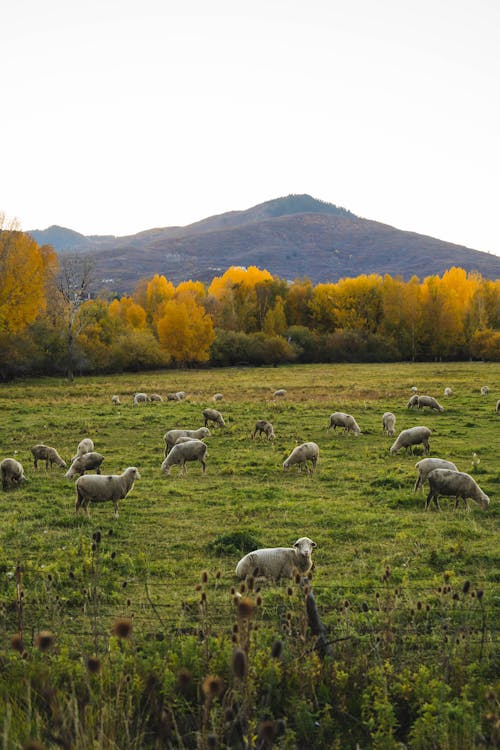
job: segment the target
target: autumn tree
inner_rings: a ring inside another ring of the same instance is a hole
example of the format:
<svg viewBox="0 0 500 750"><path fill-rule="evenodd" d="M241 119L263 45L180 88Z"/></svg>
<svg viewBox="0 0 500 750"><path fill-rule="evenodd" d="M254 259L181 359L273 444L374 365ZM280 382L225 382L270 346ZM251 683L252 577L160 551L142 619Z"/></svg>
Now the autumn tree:
<svg viewBox="0 0 500 750"><path fill-rule="evenodd" d="M149 322L156 323L163 313L163 307L167 302L173 298L175 291L174 285L162 275L157 274L148 282L146 292L146 310Z"/></svg>
<svg viewBox="0 0 500 750"><path fill-rule="evenodd" d="M173 299L165 303L162 307L162 315L157 322L158 335L161 347L178 365L196 362L200 363L208 361L209 357L210 347L215 337L212 319L198 303L191 297L186 295L179 299Z"/></svg>
<svg viewBox="0 0 500 750"><path fill-rule="evenodd" d="M142 306L134 301L131 297L125 296L121 298L113 300L109 306L109 315L113 318L121 320L124 323L134 329L141 329L145 328L147 321L146 312Z"/></svg>
<svg viewBox="0 0 500 750"><path fill-rule="evenodd" d="M311 280L305 277L300 279L296 279L288 289L285 302L285 313L289 326L301 326L312 327L311 322L310 304L313 294L313 286Z"/></svg>
<svg viewBox="0 0 500 750"><path fill-rule="evenodd" d="M208 289L209 300L208 307L217 326L232 330L251 332L259 329L259 317L257 307L257 297L256 286L273 280L272 275L266 270L262 270L254 266L247 268L232 266L220 277L214 277Z"/></svg>
<svg viewBox="0 0 500 750"><path fill-rule="evenodd" d="M90 296L90 289L94 275L94 266L92 261L88 256L64 254L61 259L59 272L55 281L55 288L60 299L60 307L63 319L62 323L65 329L66 355L66 373L69 380L74 380L74 371L77 360L77 351L76 340L84 324L84 319L78 316L80 308Z"/></svg>

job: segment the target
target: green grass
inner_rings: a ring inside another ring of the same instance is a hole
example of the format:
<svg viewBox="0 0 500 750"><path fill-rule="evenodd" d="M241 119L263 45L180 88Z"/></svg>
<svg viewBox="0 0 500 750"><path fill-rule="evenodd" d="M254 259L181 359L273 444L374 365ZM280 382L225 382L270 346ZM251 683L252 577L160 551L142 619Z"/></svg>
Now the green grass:
<svg viewBox="0 0 500 750"><path fill-rule="evenodd" d="M0 386L0 458L14 456L23 464L29 483L0 494L2 529L0 540L2 628L6 644L21 620L27 641L44 627L53 631L66 656L108 652L112 624L118 617L133 617L136 643L160 633L167 638L200 628L199 586L202 572L207 570L210 631L229 638L234 609L230 588L238 585L233 572L248 536L260 546L289 546L300 536L310 536L316 543L313 585L318 608L333 641L344 635L364 637L371 627L384 638L381 601L390 602L391 618L411 618L418 602L431 605L436 618L444 601L439 589L446 578L458 593L469 580L472 592L484 591L481 609L470 599L471 628L478 628L483 606L488 618L488 639L494 638L499 598L498 490L499 484L497 399L500 395L500 367L491 363L292 366L276 368L168 371L77 379L73 384L57 379L18 381ZM492 502L485 512L471 501L471 511L452 511L453 499L441 499L442 512L424 511L424 495L414 493L415 463L423 453L389 455L393 439L382 434L381 417L386 409L396 413L396 431L421 423L433 429L430 454L454 461L460 470L473 474ZM142 474L114 519L111 503L91 507L90 517L74 514L75 490L60 468L33 470L30 447L40 441L53 446L69 461L79 441L88 435L105 458L102 473L117 473L134 464ZM203 424L201 413L218 390L225 396L216 406L226 418L226 429L211 428L205 476L198 463L188 465L185 477L174 466L170 478L161 474L165 431L179 427L197 428ZM262 584L262 632L282 634L282 617L288 603L287 582ZM295 445L313 439L321 449L316 473L282 470L282 463ZM326 430L330 413L338 410L354 414L363 432L359 437ZM444 414L405 409L413 384L445 406ZM186 401L132 405L134 391L165 394L179 389L187 392ZM256 419L267 419L274 424L276 440L250 439ZM421 663L436 663L441 650L432 639L420 648ZM21 567L22 608L16 588L16 565ZM458 604L446 604L445 618L454 618ZM271 398L277 387L288 390L284 400ZM122 406L111 405L111 394L120 394ZM445 385L454 389L452 398L442 396ZM491 393L483 398L478 391L487 383ZM480 465L472 467L472 452L479 454ZM96 546L94 535L99 531L102 539ZM226 536L237 543L220 544ZM342 747L352 747L345 734Z"/></svg>

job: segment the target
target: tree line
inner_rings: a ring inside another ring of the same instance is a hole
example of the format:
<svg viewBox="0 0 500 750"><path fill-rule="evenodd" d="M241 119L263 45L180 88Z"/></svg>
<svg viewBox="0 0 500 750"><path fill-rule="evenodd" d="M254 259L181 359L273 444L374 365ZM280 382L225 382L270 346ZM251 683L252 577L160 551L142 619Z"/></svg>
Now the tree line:
<svg viewBox="0 0 500 750"><path fill-rule="evenodd" d="M314 285L307 277L287 282L258 267L232 267L206 285L199 281L186 281L174 286L163 274L140 280L132 294L110 298L109 293L93 295L89 290L95 286L91 257L62 254L59 258L51 246L39 246L30 236L12 227L3 228L0 216L0 377L4 379L20 375L65 374L70 378L77 374L206 365L214 366L276 364L290 362L341 362L457 360L473 358L500 361L500 280L487 279L454 266L441 275L410 279L374 274Z"/></svg>

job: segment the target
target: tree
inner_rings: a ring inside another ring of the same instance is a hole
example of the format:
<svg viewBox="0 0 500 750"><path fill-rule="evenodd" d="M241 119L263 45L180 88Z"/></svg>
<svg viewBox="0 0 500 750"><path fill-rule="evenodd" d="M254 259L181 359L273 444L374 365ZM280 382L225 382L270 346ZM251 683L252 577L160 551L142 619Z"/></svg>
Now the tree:
<svg viewBox="0 0 500 750"><path fill-rule="evenodd" d="M63 318L63 324L65 328L66 354L66 373L68 380L72 381L74 377L74 370L77 363L77 352L76 340L85 322L83 318L79 320L78 313L83 303L90 298L90 287L93 281L94 267L89 256L64 254L61 259L59 272L55 281L55 287L60 298Z"/></svg>
<svg viewBox="0 0 500 750"><path fill-rule="evenodd" d="M173 299L165 303L162 307L162 315L157 322L158 335L161 347L179 365L195 362L199 363L208 361L209 357L210 347L215 338L212 318L205 311L193 298L186 296L179 300Z"/></svg>

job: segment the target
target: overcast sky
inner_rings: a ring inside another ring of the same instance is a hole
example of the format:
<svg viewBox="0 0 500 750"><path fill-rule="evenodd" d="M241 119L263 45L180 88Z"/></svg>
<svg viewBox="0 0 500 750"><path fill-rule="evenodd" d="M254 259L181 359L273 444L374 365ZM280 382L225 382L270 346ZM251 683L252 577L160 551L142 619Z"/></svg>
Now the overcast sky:
<svg viewBox="0 0 500 750"><path fill-rule="evenodd" d="M291 193L305 193L346 208L361 216L500 255L499 187L500 163L500 4L499 0L175 0L10 0L2 6L0 56L2 111L1 118L0 211L19 220L23 229L43 229L55 223L86 234L128 234L159 226L184 225L217 213L241 209Z"/></svg>

